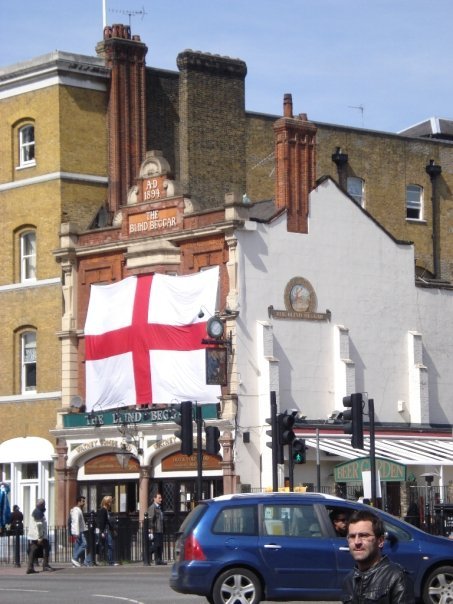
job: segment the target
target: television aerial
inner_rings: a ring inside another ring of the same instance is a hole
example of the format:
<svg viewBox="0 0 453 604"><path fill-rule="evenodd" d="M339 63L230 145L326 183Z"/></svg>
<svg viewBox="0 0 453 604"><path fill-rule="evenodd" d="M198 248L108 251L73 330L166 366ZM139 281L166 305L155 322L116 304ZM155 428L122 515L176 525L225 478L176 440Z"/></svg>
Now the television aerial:
<svg viewBox="0 0 453 604"><path fill-rule="evenodd" d="M147 14L144 8L144 6L143 5L141 10L117 9L109 9L109 12L120 13L118 14L128 15L129 19L129 26L131 26L131 18L137 16L141 15L141 20L143 20L144 16Z"/></svg>

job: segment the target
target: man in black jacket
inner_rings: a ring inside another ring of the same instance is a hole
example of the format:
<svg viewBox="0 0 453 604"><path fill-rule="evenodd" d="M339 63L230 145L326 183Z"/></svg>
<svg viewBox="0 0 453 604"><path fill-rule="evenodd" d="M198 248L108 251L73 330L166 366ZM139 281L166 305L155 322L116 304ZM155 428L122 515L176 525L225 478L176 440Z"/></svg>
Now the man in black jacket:
<svg viewBox="0 0 453 604"><path fill-rule="evenodd" d="M350 604L361 604L368 601L372 601L376 604L414 604L415 600L414 595L413 584L406 570L398 564L391 561L387 556L382 554L382 549L384 545L384 526L382 520L370 510L360 510L353 513L349 520L347 537L350 552L356 563L355 567L347 576L344 583L342 602Z"/></svg>

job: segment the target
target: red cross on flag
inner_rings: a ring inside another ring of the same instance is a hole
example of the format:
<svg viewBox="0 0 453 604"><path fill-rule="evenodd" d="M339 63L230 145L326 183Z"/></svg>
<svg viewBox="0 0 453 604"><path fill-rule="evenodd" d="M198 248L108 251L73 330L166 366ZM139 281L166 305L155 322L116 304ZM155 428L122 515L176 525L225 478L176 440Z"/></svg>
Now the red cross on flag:
<svg viewBox="0 0 453 604"><path fill-rule="evenodd" d="M86 407L88 411L149 404L168 404L190 399L199 403L216 403L221 393L219 386L206 385L205 347L201 340L206 337L206 320L215 313L219 271L216 267L202 272L185 276L173 276L157 274L128 277L117 283L105 285L92 285L85 327L86 373ZM204 318L197 317L203 306Z"/></svg>

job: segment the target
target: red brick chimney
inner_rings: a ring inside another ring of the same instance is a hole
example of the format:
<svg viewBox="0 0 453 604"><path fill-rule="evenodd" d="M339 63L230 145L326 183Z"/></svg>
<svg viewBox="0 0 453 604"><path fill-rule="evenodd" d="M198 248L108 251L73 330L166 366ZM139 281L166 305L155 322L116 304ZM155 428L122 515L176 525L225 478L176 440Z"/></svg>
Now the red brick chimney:
<svg viewBox="0 0 453 604"><path fill-rule="evenodd" d="M316 179L315 168L315 159L316 126L308 121L305 113L293 118L292 94L284 94L284 115L274 123L275 143L276 189L275 195L277 208L287 208L287 228L289 232L308 233L309 194L314 187Z"/></svg>
<svg viewBox="0 0 453 604"><path fill-rule="evenodd" d="M146 145L146 86L145 59L147 48L138 35L131 38L130 26L118 24L104 27L104 39L97 49L98 54L104 56L107 65L111 70L110 88L108 102L109 197L109 209L114 213L121 205L126 203L128 190L134 184L139 173L141 162L145 159Z"/></svg>

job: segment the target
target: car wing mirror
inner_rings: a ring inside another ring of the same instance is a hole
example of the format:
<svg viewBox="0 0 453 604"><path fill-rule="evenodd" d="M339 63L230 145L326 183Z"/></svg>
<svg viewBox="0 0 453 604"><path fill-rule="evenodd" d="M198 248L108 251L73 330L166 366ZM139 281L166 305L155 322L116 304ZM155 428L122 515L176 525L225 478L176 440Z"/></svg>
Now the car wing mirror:
<svg viewBox="0 0 453 604"><path fill-rule="evenodd" d="M384 536L386 541L389 541L390 544L393 545L397 543L398 539L396 535L396 534L391 531L385 531Z"/></svg>

